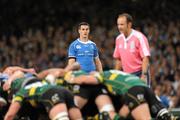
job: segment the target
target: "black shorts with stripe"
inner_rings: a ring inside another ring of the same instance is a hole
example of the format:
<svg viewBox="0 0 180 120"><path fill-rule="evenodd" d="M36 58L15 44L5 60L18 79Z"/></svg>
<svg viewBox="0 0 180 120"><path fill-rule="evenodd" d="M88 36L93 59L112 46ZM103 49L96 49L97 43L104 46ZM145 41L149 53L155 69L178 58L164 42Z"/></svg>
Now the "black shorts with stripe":
<svg viewBox="0 0 180 120"><path fill-rule="evenodd" d="M125 103L129 108L131 111L137 107L141 104L146 103L150 106L149 107L152 117L156 116L161 109L165 108L162 104L157 96L156 96L151 88L143 86L137 86L130 88L128 91L125 95L124 100L125 98Z"/></svg>
<svg viewBox="0 0 180 120"><path fill-rule="evenodd" d="M64 88L52 88L48 90L41 96L40 100L41 99L39 102L43 104L48 112L53 106L55 106L57 104L62 103L66 104L66 105L68 109L73 107L77 107L76 106L74 102L74 97L72 93L68 90Z"/></svg>
<svg viewBox="0 0 180 120"><path fill-rule="evenodd" d="M108 94L106 87L103 85L74 85L73 88L73 93L78 96L82 97L86 99L89 99L93 97L94 98L95 98L100 95L104 94Z"/></svg>

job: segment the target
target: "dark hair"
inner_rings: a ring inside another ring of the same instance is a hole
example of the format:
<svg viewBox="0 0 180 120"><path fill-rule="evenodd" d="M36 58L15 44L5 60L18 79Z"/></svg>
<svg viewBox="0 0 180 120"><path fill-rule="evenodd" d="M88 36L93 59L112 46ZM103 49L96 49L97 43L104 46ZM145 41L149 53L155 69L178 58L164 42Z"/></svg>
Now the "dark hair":
<svg viewBox="0 0 180 120"><path fill-rule="evenodd" d="M120 17L124 17L122 16L126 17L127 23L130 23L128 22L132 23L133 21L133 19L131 15L127 13L123 13L119 15L118 18Z"/></svg>
<svg viewBox="0 0 180 120"><path fill-rule="evenodd" d="M78 28L79 30L82 25L85 25L89 26L90 29L90 27L89 23L86 22L82 22L78 24Z"/></svg>

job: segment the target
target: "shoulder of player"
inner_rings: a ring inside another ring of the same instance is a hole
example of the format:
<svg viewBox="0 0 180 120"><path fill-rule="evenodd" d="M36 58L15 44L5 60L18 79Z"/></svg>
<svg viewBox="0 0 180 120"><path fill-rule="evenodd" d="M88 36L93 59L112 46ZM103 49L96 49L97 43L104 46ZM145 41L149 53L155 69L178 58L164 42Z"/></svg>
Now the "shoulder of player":
<svg viewBox="0 0 180 120"><path fill-rule="evenodd" d="M144 38L145 36L143 33L137 30L134 30L133 28L133 33L132 34L136 37L140 39L140 40Z"/></svg>
<svg viewBox="0 0 180 120"><path fill-rule="evenodd" d="M71 43L70 44L69 48L72 48L70 49L75 48L76 48L77 45L80 44L79 40L77 39L75 40Z"/></svg>
<svg viewBox="0 0 180 120"><path fill-rule="evenodd" d="M116 40L121 40L123 38L123 34L119 34L116 38L115 40L118 41Z"/></svg>
<svg viewBox="0 0 180 120"><path fill-rule="evenodd" d="M91 40L88 40L88 43L91 44L95 45L96 47L96 43Z"/></svg>
<svg viewBox="0 0 180 120"><path fill-rule="evenodd" d="M74 45L80 42L79 41L77 38L75 41L74 39L73 43L72 41L70 45Z"/></svg>

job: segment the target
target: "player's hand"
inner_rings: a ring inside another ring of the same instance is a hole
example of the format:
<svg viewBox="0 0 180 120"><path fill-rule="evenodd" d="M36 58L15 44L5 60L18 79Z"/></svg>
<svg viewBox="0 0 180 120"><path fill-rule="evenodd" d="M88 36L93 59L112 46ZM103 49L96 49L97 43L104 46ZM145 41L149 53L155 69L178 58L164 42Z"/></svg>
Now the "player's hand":
<svg viewBox="0 0 180 120"><path fill-rule="evenodd" d="M104 81L103 77L102 76L99 72L95 71L91 72L90 75L93 75L95 78L96 76L96 80L97 79L99 83L103 83Z"/></svg>
<svg viewBox="0 0 180 120"><path fill-rule="evenodd" d="M27 72L29 72L33 74L36 74L36 72L34 68L29 68Z"/></svg>
<svg viewBox="0 0 180 120"><path fill-rule="evenodd" d="M65 81L68 83L74 84L72 83L74 83L74 77L75 77L72 73L72 71L68 72L67 72L64 77Z"/></svg>
<svg viewBox="0 0 180 120"><path fill-rule="evenodd" d="M142 80L146 83L147 83L147 75L142 74L141 77Z"/></svg>
<svg viewBox="0 0 180 120"><path fill-rule="evenodd" d="M11 83L8 81L6 81L3 86L3 90L6 91L8 91L10 89Z"/></svg>

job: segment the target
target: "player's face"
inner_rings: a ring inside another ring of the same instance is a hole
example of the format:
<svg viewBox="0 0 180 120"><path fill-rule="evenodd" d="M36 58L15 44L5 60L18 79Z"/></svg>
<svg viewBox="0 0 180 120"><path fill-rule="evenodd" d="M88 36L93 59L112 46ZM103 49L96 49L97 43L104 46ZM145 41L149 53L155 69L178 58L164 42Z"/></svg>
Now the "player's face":
<svg viewBox="0 0 180 120"><path fill-rule="evenodd" d="M122 16L123 17L119 17L117 20L117 25L119 32L125 34L125 36L128 32L130 26L129 25L127 22L126 17Z"/></svg>
<svg viewBox="0 0 180 120"><path fill-rule="evenodd" d="M90 31L89 26L85 25L81 25L81 27L79 29L80 38L88 38L89 34Z"/></svg>

